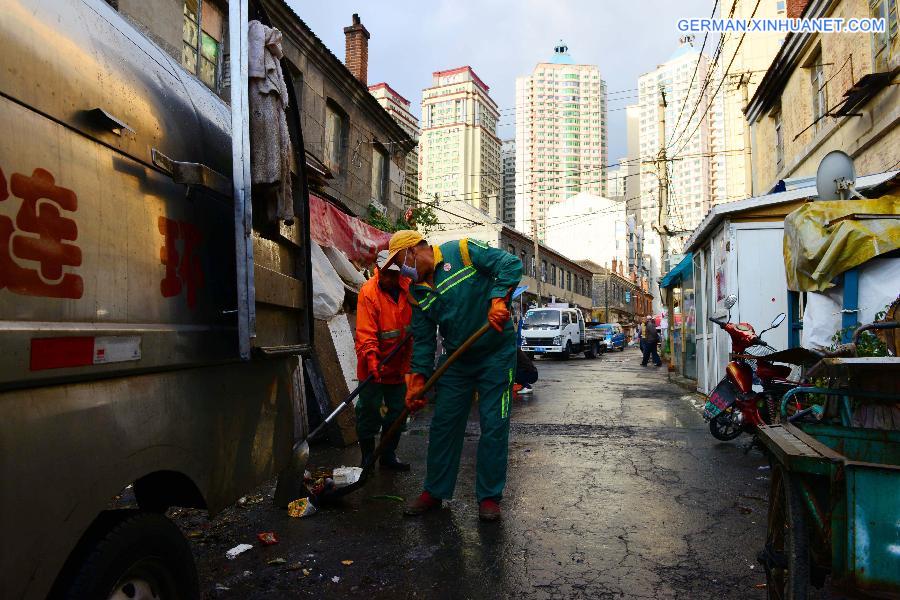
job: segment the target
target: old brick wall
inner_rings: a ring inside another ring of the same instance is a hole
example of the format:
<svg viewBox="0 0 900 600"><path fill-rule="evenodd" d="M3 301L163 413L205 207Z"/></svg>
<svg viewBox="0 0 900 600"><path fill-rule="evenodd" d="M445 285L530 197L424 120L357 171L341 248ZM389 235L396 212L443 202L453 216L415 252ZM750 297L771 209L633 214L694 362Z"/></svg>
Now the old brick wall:
<svg viewBox="0 0 900 600"><path fill-rule="evenodd" d="M871 34L865 33L816 35L783 90L781 98L784 138L784 169L776 173L774 120L770 112L752 125L753 141L754 194L764 193L781 178L814 176L821 158L831 150L840 149L853 156L858 175L879 172L891 167L899 159L900 135L896 126L900 118L900 90L891 85L857 110L863 116L838 118L826 117L812 127L813 92L810 67L816 54L820 52L825 75L826 107L832 111L841 102L844 92L873 69ZM829 16L847 18L869 16L867 0L844 0L838 4Z"/></svg>

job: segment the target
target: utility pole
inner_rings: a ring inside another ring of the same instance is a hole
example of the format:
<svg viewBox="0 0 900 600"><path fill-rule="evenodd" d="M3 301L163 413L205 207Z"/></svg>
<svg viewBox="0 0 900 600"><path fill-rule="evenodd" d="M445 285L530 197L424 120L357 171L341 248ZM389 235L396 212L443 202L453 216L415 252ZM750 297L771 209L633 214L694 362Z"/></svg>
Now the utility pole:
<svg viewBox="0 0 900 600"><path fill-rule="evenodd" d="M542 282L540 268L540 255L538 237L537 220L533 208L532 209L532 225L533 247L534 264L536 284L536 291L538 306L541 306L542 292ZM526 268L524 264L522 268Z"/></svg>
<svg viewBox="0 0 900 600"><path fill-rule="evenodd" d="M658 136L659 150L657 162L659 189L658 223L656 227L660 237L661 251L661 272L663 272L668 255L668 234L667 221L669 184L667 170L666 139L666 123L665 110L667 106L664 87L660 84L659 91L658 116Z"/></svg>
<svg viewBox="0 0 900 600"><path fill-rule="evenodd" d="M609 315L609 296L608 298L610 271L607 269L605 280L605 291L604 289L605 307L604 322L608 323L611 322Z"/></svg>
<svg viewBox="0 0 900 600"><path fill-rule="evenodd" d="M744 164L745 192L748 198L753 196L753 191L751 149L751 133L749 121L745 118L743 123L744 151ZM746 81L742 73L739 85L741 85L742 91L742 109L746 108L749 102L748 97L748 90L750 81L751 73L747 73Z"/></svg>

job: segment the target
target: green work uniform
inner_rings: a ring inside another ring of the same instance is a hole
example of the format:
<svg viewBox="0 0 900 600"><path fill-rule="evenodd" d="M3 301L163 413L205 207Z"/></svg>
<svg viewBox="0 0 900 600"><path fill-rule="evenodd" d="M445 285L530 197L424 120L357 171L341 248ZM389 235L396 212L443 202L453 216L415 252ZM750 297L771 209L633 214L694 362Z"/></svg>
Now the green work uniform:
<svg viewBox="0 0 900 600"><path fill-rule="evenodd" d="M372 382L361 390L355 409L357 435L359 439L372 439L381 431L386 432L403 410L405 405L406 385L402 383L391 384ZM382 404L388 409L383 416L381 411ZM399 442L399 435L393 439Z"/></svg>
<svg viewBox="0 0 900 600"><path fill-rule="evenodd" d="M436 405L430 428L425 489L435 498L448 499L453 496L467 420L474 392L478 392L481 433L477 456L476 495L479 501L486 498L501 499L506 479L510 406L516 362L515 328L509 320L502 333L491 329L448 369L437 385ZM486 323L492 299L505 297L519 282L522 274L522 263L516 256L470 239L447 243L435 248L434 285L417 284L410 287L413 304L412 328L414 341L411 371L429 377L433 373L437 329L440 333L445 354L443 360Z"/></svg>

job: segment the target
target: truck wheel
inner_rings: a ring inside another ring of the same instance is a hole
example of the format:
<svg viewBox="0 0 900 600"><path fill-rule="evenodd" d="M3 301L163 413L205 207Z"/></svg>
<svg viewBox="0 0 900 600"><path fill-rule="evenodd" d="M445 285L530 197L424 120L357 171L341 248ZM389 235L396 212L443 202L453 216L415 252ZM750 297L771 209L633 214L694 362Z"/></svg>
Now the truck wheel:
<svg viewBox="0 0 900 600"><path fill-rule="evenodd" d="M111 526L96 532L93 538L80 552L80 561L74 565L71 583L62 590L62 597L71 600L89 598L107 599L131 598L191 600L200 597L198 578L190 546L176 525L161 514L135 511L110 511L123 515L113 515Z"/></svg>
<svg viewBox="0 0 900 600"><path fill-rule="evenodd" d="M594 359L597 354L597 347L595 343L592 343L584 353L585 358L590 359Z"/></svg>
<svg viewBox="0 0 900 600"><path fill-rule="evenodd" d="M623 343L621 347L618 348L619 351L622 352L625 350L625 344Z"/></svg>
<svg viewBox="0 0 900 600"><path fill-rule="evenodd" d="M572 353L572 346L571 341L567 341L565 349L561 354L561 359L564 360L568 360L570 357Z"/></svg>

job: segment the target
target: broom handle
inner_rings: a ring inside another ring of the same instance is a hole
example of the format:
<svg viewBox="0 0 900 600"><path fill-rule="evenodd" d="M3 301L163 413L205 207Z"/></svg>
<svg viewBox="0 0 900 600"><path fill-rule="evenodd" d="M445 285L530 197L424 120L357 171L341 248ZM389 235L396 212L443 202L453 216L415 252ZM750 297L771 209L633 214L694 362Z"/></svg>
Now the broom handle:
<svg viewBox="0 0 900 600"><path fill-rule="evenodd" d="M456 349L432 375L428 380L419 396L420 397L429 391L443 375L450 366L464 354L468 351L470 347L482 337L490 328L490 324L486 323L463 343L460 347ZM409 408L404 407L404 409L385 434L381 437L380 442L373 454L370 463L364 467L366 471L375 463L382 453L386 442L393 439L397 435L410 414Z"/></svg>

